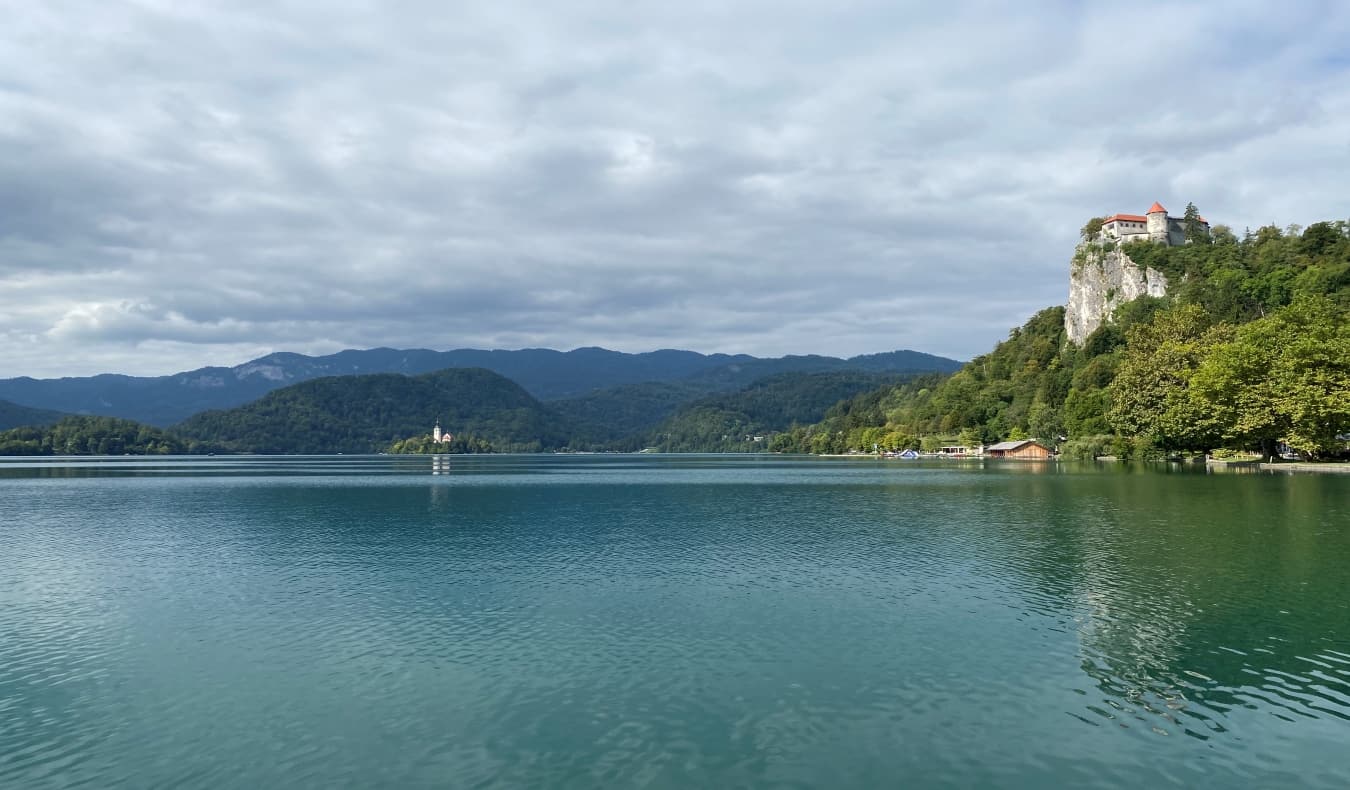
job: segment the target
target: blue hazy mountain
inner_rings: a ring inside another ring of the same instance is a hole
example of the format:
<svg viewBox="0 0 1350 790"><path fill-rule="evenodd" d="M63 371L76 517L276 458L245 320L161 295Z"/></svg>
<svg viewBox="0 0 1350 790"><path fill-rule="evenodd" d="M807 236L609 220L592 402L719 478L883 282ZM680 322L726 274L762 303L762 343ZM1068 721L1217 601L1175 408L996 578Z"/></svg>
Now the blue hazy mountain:
<svg viewBox="0 0 1350 790"><path fill-rule="evenodd" d="M790 356L773 359L672 350L632 354L591 347L564 352L546 349L498 350L461 349L448 351L382 348L344 351L319 357L277 352L233 367L207 367L166 376L142 377L114 374L50 379L14 378L0 380L0 397L19 405L71 413L120 417L158 426L169 426L205 410L226 409L253 401L274 390L315 378L385 373L416 375L451 368L484 368L512 380L542 402L577 397L602 390L650 382L689 381L695 394L734 390L760 378L778 373L854 370L890 373L950 372L961 367L958 361L919 352L903 350L844 359L818 356Z"/></svg>

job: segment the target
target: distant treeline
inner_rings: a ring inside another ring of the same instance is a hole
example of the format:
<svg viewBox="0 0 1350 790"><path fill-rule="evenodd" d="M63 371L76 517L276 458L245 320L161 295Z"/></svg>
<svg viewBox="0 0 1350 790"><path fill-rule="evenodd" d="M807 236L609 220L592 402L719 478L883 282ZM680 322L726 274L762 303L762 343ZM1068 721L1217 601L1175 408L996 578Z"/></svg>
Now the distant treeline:
<svg viewBox="0 0 1350 790"><path fill-rule="evenodd" d="M29 456L73 455L147 455L182 454L207 449L162 430L118 418L103 417L71 416L62 419L52 425L37 427L22 427L0 432L0 455Z"/></svg>

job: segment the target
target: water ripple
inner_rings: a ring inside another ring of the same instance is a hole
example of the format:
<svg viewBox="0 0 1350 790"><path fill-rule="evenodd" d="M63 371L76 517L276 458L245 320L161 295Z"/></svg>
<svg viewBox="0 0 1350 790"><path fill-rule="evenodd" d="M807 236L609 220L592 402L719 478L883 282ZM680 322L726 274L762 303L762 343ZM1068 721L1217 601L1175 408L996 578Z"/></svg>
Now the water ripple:
<svg viewBox="0 0 1350 790"><path fill-rule="evenodd" d="M923 464L718 457L256 458L0 461L0 785L28 787L707 786L729 787L1024 786L1346 786L1350 777L1342 746L1350 713L1350 534L1327 515L1344 512L1350 482L1303 477L1186 475L1041 465Z"/></svg>

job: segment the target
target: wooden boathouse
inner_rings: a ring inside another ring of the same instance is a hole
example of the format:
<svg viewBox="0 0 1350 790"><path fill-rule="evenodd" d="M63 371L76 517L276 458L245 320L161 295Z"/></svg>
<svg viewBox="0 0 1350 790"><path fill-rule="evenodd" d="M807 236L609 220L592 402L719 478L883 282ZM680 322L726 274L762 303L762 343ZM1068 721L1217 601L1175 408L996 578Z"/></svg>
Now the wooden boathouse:
<svg viewBox="0 0 1350 790"><path fill-rule="evenodd" d="M1028 460L1046 460L1051 458L1054 454L1052 450L1034 440L1017 440L1002 442L985 447L985 456L992 458L1004 458Z"/></svg>

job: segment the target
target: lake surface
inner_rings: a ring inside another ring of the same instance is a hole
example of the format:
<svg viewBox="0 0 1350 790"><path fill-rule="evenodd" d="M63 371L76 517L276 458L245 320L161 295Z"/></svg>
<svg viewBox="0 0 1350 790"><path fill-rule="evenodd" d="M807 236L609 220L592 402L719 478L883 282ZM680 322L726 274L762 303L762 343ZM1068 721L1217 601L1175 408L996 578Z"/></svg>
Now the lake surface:
<svg viewBox="0 0 1350 790"><path fill-rule="evenodd" d="M1350 476L1226 474L1162 467L697 456L0 459L0 786L9 787L913 787L1350 787Z"/></svg>

